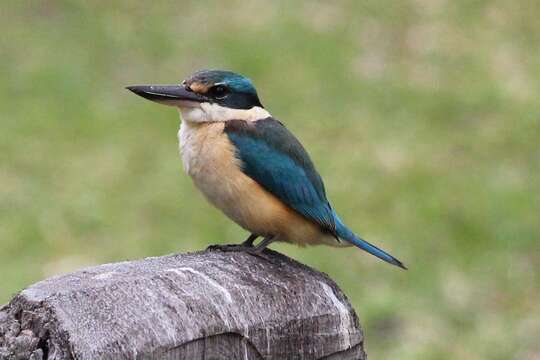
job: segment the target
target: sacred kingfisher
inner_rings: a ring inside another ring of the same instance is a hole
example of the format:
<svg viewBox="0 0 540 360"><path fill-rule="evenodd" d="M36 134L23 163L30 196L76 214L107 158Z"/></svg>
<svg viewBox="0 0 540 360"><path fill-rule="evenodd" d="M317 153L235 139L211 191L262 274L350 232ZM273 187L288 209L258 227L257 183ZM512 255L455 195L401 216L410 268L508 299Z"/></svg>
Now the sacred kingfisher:
<svg viewBox="0 0 540 360"><path fill-rule="evenodd" d="M195 73L178 85L147 85L126 87L132 92L151 101L175 107L179 110L181 123L178 135L183 167L193 180L195 185L214 206L251 234L238 248L260 254L272 241L295 243L301 246L323 244L340 247L353 245L389 263L406 269L401 262L386 252L360 238L344 224L327 199L322 179L303 146L291 132L264 108L250 79L233 72L218 70L204 70ZM258 236L264 238L259 244L253 245Z"/></svg>

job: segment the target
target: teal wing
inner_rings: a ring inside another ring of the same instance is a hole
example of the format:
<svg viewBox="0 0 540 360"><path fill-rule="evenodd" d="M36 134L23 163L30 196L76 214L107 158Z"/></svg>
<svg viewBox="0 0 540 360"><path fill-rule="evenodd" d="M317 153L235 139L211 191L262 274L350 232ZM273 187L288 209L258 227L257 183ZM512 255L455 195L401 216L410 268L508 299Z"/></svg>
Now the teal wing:
<svg viewBox="0 0 540 360"><path fill-rule="evenodd" d="M228 121L225 126L225 132L236 149L236 155L242 162L242 169L244 173L301 215L317 224L325 231L329 232L337 238L335 221L333 211L327 199L323 182L315 168L306 151L297 139L278 121L272 118L268 118L254 122L247 122L238 120Z"/></svg>

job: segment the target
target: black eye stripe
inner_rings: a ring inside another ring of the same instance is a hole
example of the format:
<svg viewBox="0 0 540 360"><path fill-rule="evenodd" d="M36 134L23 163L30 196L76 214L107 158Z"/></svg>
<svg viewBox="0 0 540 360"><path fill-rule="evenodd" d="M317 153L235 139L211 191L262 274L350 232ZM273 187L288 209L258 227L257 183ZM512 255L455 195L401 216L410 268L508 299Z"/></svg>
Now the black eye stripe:
<svg viewBox="0 0 540 360"><path fill-rule="evenodd" d="M224 85L214 85L210 90L210 94L214 97L218 98L222 98L225 97L228 91L228 88Z"/></svg>

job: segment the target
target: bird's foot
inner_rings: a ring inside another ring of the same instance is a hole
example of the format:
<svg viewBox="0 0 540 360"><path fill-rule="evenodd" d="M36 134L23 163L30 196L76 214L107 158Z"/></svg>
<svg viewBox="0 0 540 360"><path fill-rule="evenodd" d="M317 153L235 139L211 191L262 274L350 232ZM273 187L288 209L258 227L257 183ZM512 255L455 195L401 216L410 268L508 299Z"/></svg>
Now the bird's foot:
<svg viewBox="0 0 540 360"><path fill-rule="evenodd" d="M266 237L258 244L257 245L248 247L245 251L251 255L255 256L270 262L274 263L274 261L267 255L269 254L265 254L265 251L268 245L274 241L275 237L271 236L267 237Z"/></svg>
<svg viewBox="0 0 540 360"><path fill-rule="evenodd" d="M207 250L215 250L224 252L241 251L249 251L255 249L254 245L254 241L260 236L254 234L250 234L250 235L245 241L240 244L226 244L222 245L220 244L212 245L207 248Z"/></svg>
<svg viewBox="0 0 540 360"><path fill-rule="evenodd" d="M261 248L253 246L248 246L241 244L217 244L208 246L206 250L212 251L231 252L243 252L248 254L265 260L273 263L272 259L264 253L265 248L263 247Z"/></svg>
<svg viewBox="0 0 540 360"><path fill-rule="evenodd" d="M242 244L215 244L217 245L212 245L208 246L206 250L214 251L229 252L249 251L253 249L253 247L244 245Z"/></svg>
<svg viewBox="0 0 540 360"><path fill-rule="evenodd" d="M211 245L207 247L207 250L213 251L230 252L244 252L268 261L273 262L270 258L265 255L264 252L266 248L274 239L274 237L265 237L258 245L254 246L253 241L259 236L252 234L247 240L240 244L228 244L220 245L222 244Z"/></svg>
<svg viewBox="0 0 540 360"><path fill-rule="evenodd" d="M247 253L252 256L254 256L267 261L274 263L274 262L271 258L268 253L265 253L264 249L260 250L259 250L255 248L251 248L251 249L246 250L246 254Z"/></svg>

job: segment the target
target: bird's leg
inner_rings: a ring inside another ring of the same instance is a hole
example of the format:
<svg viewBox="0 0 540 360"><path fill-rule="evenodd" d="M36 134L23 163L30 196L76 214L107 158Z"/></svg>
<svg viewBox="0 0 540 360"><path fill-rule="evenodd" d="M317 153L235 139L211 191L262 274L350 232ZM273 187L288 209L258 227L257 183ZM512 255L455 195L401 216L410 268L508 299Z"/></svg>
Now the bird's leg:
<svg viewBox="0 0 540 360"><path fill-rule="evenodd" d="M253 247L253 244L254 242L259 236L255 234L251 234L245 241L241 243L241 246L248 247Z"/></svg>
<svg viewBox="0 0 540 360"><path fill-rule="evenodd" d="M267 246L271 244L275 239L275 236L267 236L263 238L263 239L260 243L248 251L255 254L261 254Z"/></svg>
<svg viewBox="0 0 540 360"><path fill-rule="evenodd" d="M255 248L253 244L254 242L259 236L255 234L251 234L245 241L240 244L236 244L212 245L207 248L209 250L219 250L224 252L243 251L247 251L254 250Z"/></svg>
<svg viewBox="0 0 540 360"><path fill-rule="evenodd" d="M264 254L264 251L268 245L272 243L275 239L277 237L273 236L267 236L263 238L263 240L257 245L252 247L246 248L245 247L245 251L249 254L260 258L270 262L276 264L274 260L271 256L268 256L271 254Z"/></svg>
<svg viewBox="0 0 540 360"><path fill-rule="evenodd" d="M222 245L213 245L208 247L207 250L217 250L225 252L231 252L244 251L248 253L258 257L265 258L262 254L265 248L275 240L275 236L268 236L264 237L262 241L258 245L254 246L253 243L258 236L259 235L251 234L242 244Z"/></svg>

